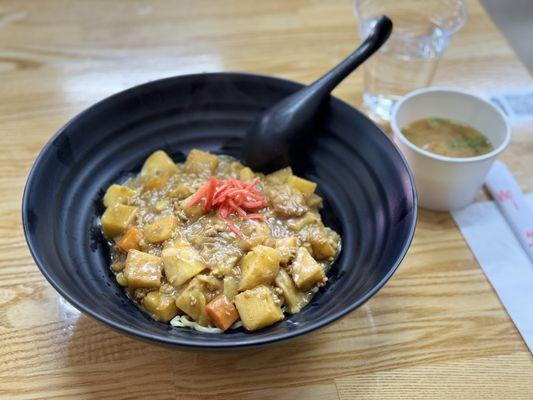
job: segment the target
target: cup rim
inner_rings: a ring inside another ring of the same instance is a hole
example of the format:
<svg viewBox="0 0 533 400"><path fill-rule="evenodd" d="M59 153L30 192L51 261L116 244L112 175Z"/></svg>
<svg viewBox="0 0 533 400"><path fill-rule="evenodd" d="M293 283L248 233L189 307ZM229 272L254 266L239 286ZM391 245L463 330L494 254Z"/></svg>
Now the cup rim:
<svg viewBox="0 0 533 400"><path fill-rule="evenodd" d="M449 30L444 29L443 31L445 35L449 38L462 29L465 24L468 17L468 7L465 0L458 0L460 3L462 16L458 24ZM352 0L352 10L356 17L361 20L367 20L368 18L363 15L363 11L361 9L361 4L364 0ZM391 35L395 35L398 39L404 39L412 40L413 36L406 34L395 34L393 30ZM361 22L359 28L362 26Z"/></svg>
<svg viewBox="0 0 533 400"><path fill-rule="evenodd" d="M478 95L468 91L444 86L435 86L431 87L418 89L411 92L406 95L394 105L391 115L390 124L394 135L405 145L415 152L432 159L459 164L478 162L493 158L500 154L509 144L511 137L511 128L506 116L502 110L488 100ZM402 107L409 99L432 92L445 92L457 94L472 98L489 106L490 109L500 117L504 124L505 128L505 135L503 140L500 145L490 152L478 156L470 157L450 157L427 151L415 145L404 136L399 127L397 121L397 114Z"/></svg>

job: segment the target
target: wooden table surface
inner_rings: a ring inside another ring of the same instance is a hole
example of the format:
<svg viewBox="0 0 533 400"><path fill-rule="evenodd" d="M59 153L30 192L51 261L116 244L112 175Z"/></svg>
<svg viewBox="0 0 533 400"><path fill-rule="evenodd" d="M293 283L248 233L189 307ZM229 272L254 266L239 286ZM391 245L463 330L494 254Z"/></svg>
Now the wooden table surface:
<svg viewBox="0 0 533 400"><path fill-rule="evenodd" d="M260 350L211 354L164 349L123 336L79 313L56 293L39 272L28 251L22 232L20 207L23 188L29 169L42 146L66 121L91 104L115 92L156 78L203 71L245 71L276 75L308 83L349 53L357 43L357 27L349 0L194 1L0 1L0 295L0 399L199 399L418 399L533 399L533 359L448 213L421 211L415 238L404 262L389 283L369 302L336 324L296 341ZM467 24L453 39L433 82L482 92L497 88L532 84L532 79L477 1L468 1L470 15ZM533 191L533 124L516 126L512 143L501 159L508 163L524 191ZM361 102L362 72L358 71L339 87L335 94L357 107Z"/></svg>

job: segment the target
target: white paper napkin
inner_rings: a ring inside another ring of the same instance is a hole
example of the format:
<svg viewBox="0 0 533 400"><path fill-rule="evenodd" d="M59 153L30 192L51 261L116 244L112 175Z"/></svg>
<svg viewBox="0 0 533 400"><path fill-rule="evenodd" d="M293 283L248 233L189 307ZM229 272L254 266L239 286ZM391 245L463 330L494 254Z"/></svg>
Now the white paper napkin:
<svg viewBox="0 0 533 400"><path fill-rule="evenodd" d="M460 210L454 211L452 215L469 246L485 273L530 350L533 354L533 264L495 203L489 201L472 204ZM528 206L533 209L533 193L525 196Z"/></svg>

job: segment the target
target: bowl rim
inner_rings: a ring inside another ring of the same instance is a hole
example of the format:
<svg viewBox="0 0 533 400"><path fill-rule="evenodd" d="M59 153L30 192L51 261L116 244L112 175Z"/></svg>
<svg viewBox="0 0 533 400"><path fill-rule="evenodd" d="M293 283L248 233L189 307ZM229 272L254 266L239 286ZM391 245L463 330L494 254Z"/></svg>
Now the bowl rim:
<svg viewBox="0 0 533 400"><path fill-rule="evenodd" d="M485 98L469 91L445 86L432 86L415 90L409 93L396 103L391 114L390 125L395 136L406 146L415 152L426 157L436 160L457 164L464 164L480 162L489 159L494 158L506 149L510 142L512 134L510 125L507 118L502 110ZM397 115L400 110L410 99L422 96L430 93L450 93L465 97L468 97L486 105L502 120L505 128L504 138L500 145L490 152L478 156L470 157L450 157L430 152L419 147L414 144L405 137L398 126Z"/></svg>
<svg viewBox="0 0 533 400"><path fill-rule="evenodd" d="M297 90L305 85L298 82L270 75L241 72L216 72L212 73L204 73L177 75L155 80L131 87L104 98L84 109L73 117L54 134L41 149L32 166L27 178L22 197L22 219L24 235L31 255L43 275L56 291L77 309L86 315L120 332L148 342L179 347L198 349L215 349L244 348L255 346L266 345L297 337L326 326L348 314L362 305L381 289L394 273L402 262L413 240L418 218L418 199L413 175L405 157L395 144L390 136L386 134L380 126L372 122L381 133L385 136L404 164L410 184L413 201L413 208L411 224L406 240L398 255L397 259L382 279L359 299L349 306L326 318L312 322L304 328L296 329L262 338L253 337L225 342L214 342L202 339L187 339L168 335L162 336L144 332L133 327L125 326L101 315L98 311L84 305L64 290L47 271L46 263L40 256L33 241L32 235L29 229L29 218L28 211L30 199L30 194L37 172L46 153L51 149L53 142L73 124L86 114L103 103L120 97L146 87L182 78L195 79L205 79L205 77L243 79L264 79L291 86ZM330 102L342 108L348 108L351 112L355 112L368 119L366 115L339 98L331 96Z"/></svg>

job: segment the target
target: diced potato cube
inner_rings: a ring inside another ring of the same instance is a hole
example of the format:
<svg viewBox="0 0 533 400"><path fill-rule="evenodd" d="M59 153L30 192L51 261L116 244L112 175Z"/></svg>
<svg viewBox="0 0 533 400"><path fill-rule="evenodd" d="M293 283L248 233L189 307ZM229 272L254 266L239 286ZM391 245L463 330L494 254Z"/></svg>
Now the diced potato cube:
<svg viewBox="0 0 533 400"><path fill-rule="evenodd" d="M161 150L158 150L151 154L145 161L142 168L141 173L141 177L145 178L148 182L152 178L160 177L165 181L171 176L179 172L179 168L168 155L168 154Z"/></svg>
<svg viewBox="0 0 533 400"><path fill-rule="evenodd" d="M285 304L289 312L293 314L300 312L302 308L306 306L312 297L310 293L303 292L297 289L293 281L289 275L284 269L280 269L280 270L275 280L275 285L283 291L283 296L285 300Z"/></svg>
<svg viewBox="0 0 533 400"><path fill-rule="evenodd" d="M206 265L197 251L191 245L177 245L179 246L166 248L162 252L162 256L165 272L167 279L173 286L177 287L183 284L206 268Z"/></svg>
<svg viewBox="0 0 533 400"><path fill-rule="evenodd" d="M316 213L310 212L306 212L302 217L291 219L287 221L287 224L290 229L297 232L299 231L306 226L309 225L313 224L319 221L319 215Z"/></svg>
<svg viewBox="0 0 533 400"><path fill-rule="evenodd" d="M165 243L163 249L172 248L176 248L182 246L189 246L190 242L185 239L184 237L178 236L177 237Z"/></svg>
<svg viewBox="0 0 533 400"><path fill-rule="evenodd" d="M127 202L129 198L130 198L135 194L134 190L128 187L116 184L112 184L107 190L103 198L103 202L105 207L111 207L117 204L123 204Z"/></svg>
<svg viewBox="0 0 533 400"><path fill-rule="evenodd" d="M186 198L186 199L181 201L180 206L180 207L187 216L187 217L192 218L197 218L205 214L204 207L202 203L198 203L192 206L191 207L187 206L189 199L190 198Z"/></svg>
<svg viewBox="0 0 533 400"><path fill-rule="evenodd" d="M239 291L247 290L259 285L264 284L268 285L273 282L278 272L281 258L281 254L278 250L260 245L255 247L242 258L241 265L241 277L239 287Z"/></svg>
<svg viewBox="0 0 533 400"><path fill-rule="evenodd" d="M314 193L315 190L317 185L315 183L305 179L293 175L287 178L287 184L303 193L304 195L309 196Z"/></svg>
<svg viewBox="0 0 533 400"><path fill-rule="evenodd" d="M206 289L211 292L218 292L223 289L222 288L223 284L221 280L212 275L200 274L196 276L196 279L201 282Z"/></svg>
<svg viewBox="0 0 533 400"><path fill-rule="evenodd" d="M113 263L112 263L110 267L114 272L119 272L123 270L125 266L125 262L123 261L117 261Z"/></svg>
<svg viewBox="0 0 533 400"><path fill-rule="evenodd" d="M230 168L237 172L246 167L241 163L238 161L234 161L233 163L232 161Z"/></svg>
<svg viewBox="0 0 533 400"><path fill-rule="evenodd" d="M162 270L160 258L150 254L136 250L130 250L128 253L125 264L124 275L127 280L128 285L131 289L142 288L157 288L161 285Z"/></svg>
<svg viewBox="0 0 533 400"><path fill-rule="evenodd" d="M194 194L194 190L190 187L186 185L179 183L181 184L177 184L174 188L169 191L169 195L177 198L181 200L186 198L193 194Z"/></svg>
<svg viewBox="0 0 533 400"><path fill-rule="evenodd" d="M206 312L206 298L202 284L197 279L193 279L178 296L176 300L176 306L195 321L202 325L206 325L210 322Z"/></svg>
<svg viewBox="0 0 533 400"><path fill-rule="evenodd" d="M170 177L166 176L154 176L156 177L149 178L144 185L143 190L143 191L154 190L158 190L162 189Z"/></svg>
<svg viewBox="0 0 533 400"><path fill-rule="evenodd" d="M281 253L281 258L280 262L285 265L295 257L298 249L298 239L295 237L288 237L284 238L276 239L275 247Z"/></svg>
<svg viewBox="0 0 533 400"><path fill-rule="evenodd" d="M289 177L293 174L291 167L287 167L282 169L281 169L274 172L266 176L266 179L270 182L280 184L285 183Z"/></svg>
<svg viewBox="0 0 533 400"><path fill-rule="evenodd" d="M271 235L272 233L270 228L267 223L254 221L252 227L248 229L245 233L247 237L240 240L239 245L245 252L259 245L267 243L272 237Z"/></svg>
<svg viewBox="0 0 533 400"><path fill-rule="evenodd" d="M207 304L206 309L207 314L209 318L213 323L216 327L224 331L230 327L236 322L239 317L237 310L233 304L229 300L226 296L222 295L217 297Z"/></svg>
<svg viewBox="0 0 533 400"><path fill-rule="evenodd" d="M126 278L125 277L123 272L118 272L116 276L116 280L118 284L124 287L128 286L128 283Z"/></svg>
<svg viewBox="0 0 533 400"><path fill-rule="evenodd" d="M313 208L320 208L322 204L322 198L316 194L314 193L307 198L306 203L308 207Z"/></svg>
<svg viewBox="0 0 533 400"><path fill-rule="evenodd" d="M331 241L326 235L323 231L315 235L311 235L309 239L312 249L314 258L321 260L328 259L335 256L336 252L336 248Z"/></svg>
<svg viewBox="0 0 533 400"><path fill-rule="evenodd" d="M295 260L291 265L291 274L294 282L297 287L302 290L307 290L318 283L322 283L326 281L326 277L323 269L309 253L306 248L300 246Z"/></svg>
<svg viewBox="0 0 533 400"><path fill-rule="evenodd" d="M134 223L136 217L139 210L138 207L124 205L122 204L115 204L115 205L106 209L101 218L101 224L105 235L110 238L117 236L125 232L130 225Z"/></svg>
<svg viewBox="0 0 533 400"><path fill-rule="evenodd" d="M157 211L161 212L165 210L170 207L169 202L166 200L162 200L164 199L160 200L159 200L155 203L154 207Z"/></svg>
<svg viewBox="0 0 533 400"><path fill-rule="evenodd" d="M217 276L224 276L232 273L233 269L241 257L240 255L232 254L227 253L221 258L223 259L217 258L216 265L213 266L212 269L213 274ZM212 250L206 250L208 253Z"/></svg>
<svg viewBox="0 0 533 400"><path fill-rule="evenodd" d="M219 162L219 158L215 155L196 149L192 149L188 155L185 164L185 172L196 173L207 170L211 173L214 173L217 167Z"/></svg>
<svg viewBox="0 0 533 400"><path fill-rule="evenodd" d="M240 180L245 181L249 181L253 179L254 179L255 175L253 171L248 167L245 167L239 171L238 176Z"/></svg>
<svg viewBox="0 0 533 400"><path fill-rule="evenodd" d="M250 331L254 331L273 324L283 319L284 316L279 304L275 300L271 289L265 286L261 285L253 289L247 290L239 294L235 298L235 303L241 319L245 328Z"/></svg>
<svg viewBox="0 0 533 400"><path fill-rule="evenodd" d="M173 297L166 294L159 293L158 291L154 291L147 293L142 302L144 307L151 315L155 320L163 322L168 322L178 314L178 310L175 303L175 299Z"/></svg>
<svg viewBox="0 0 533 400"><path fill-rule="evenodd" d="M238 294L239 280L235 277L231 276L225 276L223 280L223 294L231 301L233 301L234 297Z"/></svg>
<svg viewBox="0 0 533 400"><path fill-rule="evenodd" d="M144 227L144 237L146 242L151 243L159 243L164 241L172 237L173 232L176 227L177 221L174 215L169 214L158 218L149 224Z"/></svg>

